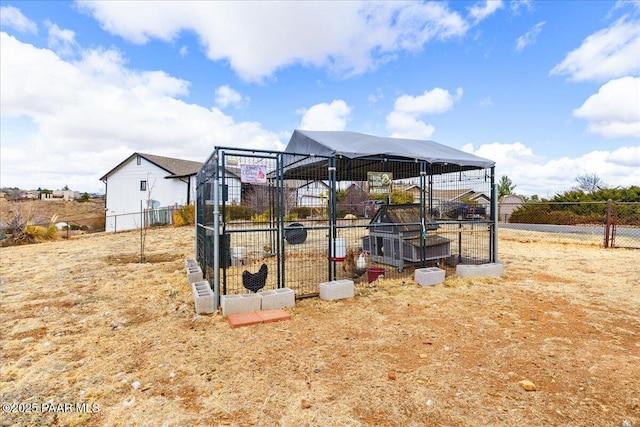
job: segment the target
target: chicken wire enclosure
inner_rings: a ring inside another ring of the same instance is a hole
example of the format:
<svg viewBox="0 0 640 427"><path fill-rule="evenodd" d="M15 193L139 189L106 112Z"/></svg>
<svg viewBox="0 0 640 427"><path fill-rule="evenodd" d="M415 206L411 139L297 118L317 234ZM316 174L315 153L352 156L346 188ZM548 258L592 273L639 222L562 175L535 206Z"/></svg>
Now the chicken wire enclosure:
<svg viewBox="0 0 640 427"><path fill-rule="evenodd" d="M214 290L216 302L221 295L289 287L300 297L319 295L319 283L339 279L368 280L367 270L383 271L386 277L411 277L414 268L437 263L443 266L497 261L493 162L428 141L414 141L374 137L346 132L316 132L296 131L284 152L217 147L197 175L196 256ZM381 218L377 213L398 210L401 204L410 215ZM404 232L392 234L393 243L384 244L385 230L394 228ZM419 155L420 150L435 153L437 158ZM346 144L337 150L334 144Z"/></svg>

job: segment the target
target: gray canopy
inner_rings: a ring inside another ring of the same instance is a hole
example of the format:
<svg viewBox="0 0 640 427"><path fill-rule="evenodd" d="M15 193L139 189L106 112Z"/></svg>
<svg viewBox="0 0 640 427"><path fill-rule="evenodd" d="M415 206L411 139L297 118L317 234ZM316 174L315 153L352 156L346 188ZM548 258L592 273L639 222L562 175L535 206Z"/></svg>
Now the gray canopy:
<svg viewBox="0 0 640 427"><path fill-rule="evenodd" d="M493 161L431 141L381 137L353 132L337 131L313 131L295 130L285 150L285 177L310 179L325 175L330 158L335 160L337 181L345 180L366 181L367 172L393 172L394 179L415 177L420 175L421 167L427 167L426 174L439 174L469 170L490 168L496 165Z"/></svg>

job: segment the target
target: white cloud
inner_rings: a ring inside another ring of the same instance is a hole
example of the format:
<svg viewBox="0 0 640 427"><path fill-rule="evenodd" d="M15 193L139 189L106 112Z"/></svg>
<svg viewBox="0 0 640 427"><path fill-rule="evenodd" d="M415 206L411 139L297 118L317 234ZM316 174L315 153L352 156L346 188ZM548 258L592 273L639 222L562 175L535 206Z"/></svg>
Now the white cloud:
<svg viewBox="0 0 640 427"><path fill-rule="evenodd" d="M21 33L37 33L37 25L32 21L25 17L19 9L11 6L6 6L0 7L0 26L8 28L12 28Z"/></svg>
<svg viewBox="0 0 640 427"><path fill-rule="evenodd" d="M550 75L568 75L571 80L578 81L590 80L599 81L630 75L637 75L640 71L640 24L640 20L635 20L623 17L610 26L587 37L580 47L569 53L561 63L557 65L550 71Z"/></svg>
<svg viewBox="0 0 640 427"><path fill-rule="evenodd" d="M216 108L209 109L184 102L177 98L188 93L189 83L161 72L145 72L126 68L126 61L119 52L111 50L85 50L78 61L66 61L47 49L39 49L19 41L5 33L0 33L0 48L3 54L0 69L2 135L1 182L7 186L59 188L66 184L75 189L91 192L103 187L98 178L133 152L138 151L202 161L208 156L216 145L263 149L280 149L279 136L264 129L257 122L236 122ZM31 125L28 133L22 130L23 118L30 118ZM25 164L29 164L29 174L24 174Z"/></svg>
<svg viewBox="0 0 640 427"><path fill-rule="evenodd" d="M394 110L386 117L386 126L388 130L392 132L391 137L423 139L429 139L435 130L433 126L418 120L420 116L427 114L439 114L450 110L453 106L463 95L463 89L459 87L453 95L446 90L439 88L435 88L430 91L426 90L422 95L415 96L407 95L403 95L397 98L394 104Z"/></svg>
<svg viewBox="0 0 640 427"><path fill-rule="evenodd" d="M533 0L512 0L510 3L510 8L512 12L516 15L520 15L522 9L523 10L529 11L533 10L532 1Z"/></svg>
<svg viewBox="0 0 640 427"><path fill-rule="evenodd" d="M56 24L46 21L46 25L48 30L48 47L52 50L59 56L70 57L75 55L79 47L75 40L75 33L71 30L59 28Z"/></svg>
<svg viewBox="0 0 640 427"><path fill-rule="evenodd" d="M223 85L216 89L215 94L215 101L216 105L220 108L225 108L231 105L237 107L237 108L245 106L249 101L248 97L243 97L236 91L227 85Z"/></svg>
<svg viewBox="0 0 640 427"><path fill-rule="evenodd" d="M386 128L392 132L390 136L396 138L419 139L430 139L435 130L434 126L428 125L422 121L419 120L413 115L401 113L394 111L387 116L387 121Z"/></svg>
<svg viewBox="0 0 640 427"><path fill-rule="evenodd" d="M540 21L542 22L537 23L534 27L522 36L518 37L516 41L516 45L515 50L520 51L526 47L530 45L535 44L538 36L542 30L542 28L545 24L545 21Z"/></svg>
<svg viewBox="0 0 640 427"><path fill-rule="evenodd" d="M420 50L427 41L434 39L443 40L464 35L470 26L458 13L449 9L446 3L436 2L421 3L417 2L155 2L78 2L78 7L99 21L103 29L135 43L144 44L153 38L165 41L175 41L182 31L192 31L197 34L209 59L216 61L225 61L243 78L250 81L259 81L284 67L296 64L317 67L326 67L341 76L349 76L366 72L391 59L399 52ZM484 8L494 7L492 2Z"/></svg>
<svg viewBox="0 0 640 427"><path fill-rule="evenodd" d="M430 91L425 90L424 94L417 96L403 95L396 99L394 109L394 111L411 114L433 114L446 112L452 108L454 103L462 97L463 92L462 88L457 88L455 95L450 94L448 91L440 88L435 88Z"/></svg>
<svg viewBox="0 0 640 427"><path fill-rule="evenodd" d="M491 107L495 105L490 97L487 97L481 100L479 105L484 108Z"/></svg>
<svg viewBox="0 0 640 427"><path fill-rule="evenodd" d="M462 150L496 161L496 175L498 179L503 175L508 176L516 186L515 193L530 196L536 194L542 197L551 197L555 194L564 192L575 186L575 178L586 173L595 173L606 183L612 187L620 186L627 187L640 183L640 145L633 147L622 147L612 151L593 151L575 158L563 157L558 159L548 160L535 154L532 149L519 142L508 144L495 142L490 144L483 144L477 150L470 144L465 145Z"/></svg>
<svg viewBox="0 0 640 427"><path fill-rule="evenodd" d="M486 0L482 3L475 3L472 7L468 8L470 16L474 19L474 23L477 23L485 19L503 7L503 3L502 0Z"/></svg>
<svg viewBox="0 0 640 427"><path fill-rule="evenodd" d="M331 104L323 103L317 104L307 109L302 109L298 111L302 118L298 127L299 129L308 130L324 130L339 131L344 130L349 119L351 108L342 100L333 100Z"/></svg>
<svg viewBox="0 0 640 427"><path fill-rule="evenodd" d="M590 97L577 109L572 113L576 117L589 120L588 130L592 133L599 134L606 138L635 137L640 137L640 77L625 77L616 80L612 80L601 86L598 92Z"/></svg>

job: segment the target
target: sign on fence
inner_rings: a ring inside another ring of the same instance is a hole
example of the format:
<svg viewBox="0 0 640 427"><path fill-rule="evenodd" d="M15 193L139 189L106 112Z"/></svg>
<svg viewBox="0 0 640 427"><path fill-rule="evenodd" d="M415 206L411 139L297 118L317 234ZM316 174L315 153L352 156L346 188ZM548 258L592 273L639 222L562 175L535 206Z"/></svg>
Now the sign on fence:
<svg viewBox="0 0 640 427"><path fill-rule="evenodd" d="M369 194L391 194L392 188L392 184L393 176L391 172L368 172L367 175Z"/></svg>

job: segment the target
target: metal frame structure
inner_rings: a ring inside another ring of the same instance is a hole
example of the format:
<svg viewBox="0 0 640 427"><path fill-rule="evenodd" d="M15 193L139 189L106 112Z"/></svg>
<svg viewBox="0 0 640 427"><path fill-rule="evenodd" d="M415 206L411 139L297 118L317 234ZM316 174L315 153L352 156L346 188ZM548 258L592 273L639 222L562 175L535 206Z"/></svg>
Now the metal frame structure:
<svg viewBox="0 0 640 427"><path fill-rule="evenodd" d="M368 219L346 220L339 216L338 197L354 185L367 186L348 170L344 159L339 156L320 156L315 154L243 149L231 147L216 147L197 175L196 230L196 258L213 288L216 305L221 295L247 292L241 285L241 273L246 270L253 272L263 263L269 264L269 273L264 290L289 287L295 290L298 297L316 296L321 282L348 277L343 264L344 252L343 241L351 248L372 228L399 224L371 224ZM402 267L388 275L400 274L405 266L425 266L436 258L426 255L427 240L436 233L446 235L451 242L453 256L446 259L447 264L497 262L497 189L493 168L457 168L449 164L438 164L416 159L391 158L382 155L366 157L367 169L393 171L394 182L411 183L419 187L419 219L402 225L419 230L421 260L401 261ZM450 218L433 218L432 214L443 203L437 192L474 187L476 192L491 197L487 218L462 220ZM318 206L308 207L317 214L311 218L296 218L291 212L300 208L292 196L300 185L319 180L326 192L310 196L318 199ZM257 168L265 175L259 184L244 183L241 168ZM252 210L253 218L236 219L233 214L240 209ZM250 197L256 193L266 196L261 207ZM289 238L297 232L305 233L301 243ZM371 257L369 261L373 265L381 260ZM232 192L236 200L229 200Z"/></svg>

